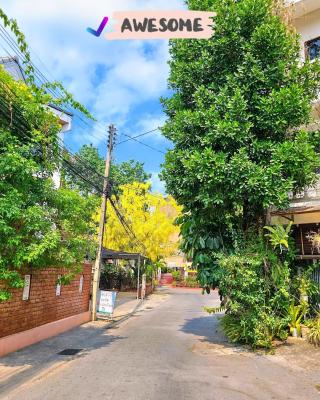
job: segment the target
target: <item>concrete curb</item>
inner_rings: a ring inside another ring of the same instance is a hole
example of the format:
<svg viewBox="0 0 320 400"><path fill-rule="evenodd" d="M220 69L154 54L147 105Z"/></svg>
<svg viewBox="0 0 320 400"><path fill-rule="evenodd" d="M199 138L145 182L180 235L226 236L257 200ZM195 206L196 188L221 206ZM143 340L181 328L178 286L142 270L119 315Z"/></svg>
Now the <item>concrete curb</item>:
<svg viewBox="0 0 320 400"><path fill-rule="evenodd" d="M124 321L130 318L139 308L143 303L145 299L142 300L141 299L137 305L136 305L132 311L126 314L122 317L120 319L114 320L110 320L110 322L106 324L107 325L103 328L106 329L111 329L111 328L120 324Z"/></svg>

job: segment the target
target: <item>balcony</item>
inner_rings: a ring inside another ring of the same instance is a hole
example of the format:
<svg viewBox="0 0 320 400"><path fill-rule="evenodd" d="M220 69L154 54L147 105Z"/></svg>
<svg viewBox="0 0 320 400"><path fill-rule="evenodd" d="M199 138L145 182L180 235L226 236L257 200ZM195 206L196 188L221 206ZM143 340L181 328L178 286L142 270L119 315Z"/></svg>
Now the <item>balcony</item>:
<svg viewBox="0 0 320 400"><path fill-rule="evenodd" d="M287 225L290 221L296 225L302 224L319 223L320 221L320 177L318 181L312 186L308 187L303 191L294 195L293 193L289 193L290 205L288 209L284 210L277 210L273 209L270 213L271 217L271 224L280 224Z"/></svg>
<svg viewBox="0 0 320 400"><path fill-rule="evenodd" d="M293 15L295 19L300 18L306 15L319 9L320 9L320 4L319 0L287 0L288 5L292 6L293 10Z"/></svg>

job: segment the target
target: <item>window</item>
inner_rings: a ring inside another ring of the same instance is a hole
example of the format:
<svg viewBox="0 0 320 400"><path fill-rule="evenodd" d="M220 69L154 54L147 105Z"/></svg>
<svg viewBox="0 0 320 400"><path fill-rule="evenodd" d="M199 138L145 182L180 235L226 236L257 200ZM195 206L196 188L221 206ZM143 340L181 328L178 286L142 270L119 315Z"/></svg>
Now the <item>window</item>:
<svg viewBox="0 0 320 400"><path fill-rule="evenodd" d="M320 37L313 39L305 43L306 53L310 60L314 60L315 59L320 58Z"/></svg>

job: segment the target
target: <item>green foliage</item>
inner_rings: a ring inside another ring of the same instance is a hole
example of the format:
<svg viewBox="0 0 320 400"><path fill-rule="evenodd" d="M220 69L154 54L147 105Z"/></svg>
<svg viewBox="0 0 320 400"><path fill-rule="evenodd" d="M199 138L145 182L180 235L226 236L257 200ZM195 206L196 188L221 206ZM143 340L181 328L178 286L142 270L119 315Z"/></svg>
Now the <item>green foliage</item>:
<svg viewBox="0 0 320 400"><path fill-rule="evenodd" d="M52 177L54 172L59 168L58 147L58 136L61 128L58 119L48 108L50 97L43 91L32 86L28 87L23 83L15 81L0 67L0 236L0 302L10 299L11 289L24 287L20 274L33 268L42 268L55 266L68 268L68 273L62 279L62 283L67 283L83 262L86 255L94 249L93 237L97 229L91 217L97 206L97 199L92 197L84 198L76 191L55 188Z"/></svg>
<svg viewBox="0 0 320 400"><path fill-rule="evenodd" d="M224 310L225 312L226 307L222 305L221 306L215 307L204 307L204 310L210 314L214 314L223 312Z"/></svg>
<svg viewBox="0 0 320 400"><path fill-rule="evenodd" d="M155 277L157 273L159 266L158 268L159 263L157 262L155 262L153 263L150 262L146 264L144 268L142 268L142 273L145 273L147 281L152 281Z"/></svg>
<svg viewBox="0 0 320 400"><path fill-rule="evenodd" d="M197 288L199 287L199 283L196 276L189 276L185 278L182 276L181 275L179 271L175 271L173 272L172 273L173 279L172 285L175 286L182 287Z"/></svg>
<svg viewBox="0 0 320 400"><path fill-rule="evenodd" d="M113 193L118 194L121 192L120 188L121 186L134 183L134 182L145 183L150 179L151 175L145 172L144 168L144 164L134 160L130 160L117 164L112 164L110 173L113 191Z"/></svg>
<svg viewBox="0 0 320 400"><path fill-rule="evenodd" d="M269 226L265 226L264 229L268 230L270 233L264 236L268 237L274 249L278 248L279 247L281 253L285 247L287 250L289 247L289 235L291 230L292 222L291 222L287 225L286 229L283 225L277 225L273 227Z"/></svg>
<svg viewBox="0 0 320 400"><path fill-rule="evenodd" d="M293 303L289 305L288 310L288 315L290 318L289 324L290 330L291 335L295 329L296 331L298 336L301 336L301 322L306 311L306 306L300 305L294 305L294 303Z"/></svg>
<svg viewBox="0 0 320 400"><path fill-rule="evenodd" d="M0 239L0 281L5 282L8 288L22 287L23 283L18 272L33 267L63 266L72 269L76 269L93 246L90 236L94 234L96 228L92 221L92 214L96 207L96 199L81 197L77 192L66 189L55 189L51 177L50 170L52 166L48 159L39 162L33 157L35 140L30 143L23 144L7 130L0 128ZM5 287L1 297L4 301L9 298L9 291Z"/></svg>
<svg viewBox="0 0 320 400"><path fill-rule="evenodd" d="M278 0L188 0L188 8L194 10L211 10L216 12L215 32L210 40L171 40L170 49L171 54L169 86L173 93L171 97L162 100L168 118L162 133L174 143L174 148L168 152L162 174L168 190L183 207L184 214L179 220L183 240L182 249L193 261L198 270L198 277L202 288L218 287L227 300L227 312L223 325L231 340L270 348L273 338L286 338L289 319L287 314L292 295L289 280L294 251L290 249L289 228L267 228L274 251L269 250L263 233L269 207L286 208L289 204L288 192L298 192L315 181L319 160L320 134L303 128L311 122L312 101L317 98L320 86L320 61L301 63L299 38L294 29L286 24L283 12L285 2ZM253 236L255 247L250 243Z"/></svg>
<svg viewBox="0 0 320 400"><path fill-rule="evenodd" d="M297 192L314 181L319 163L318 150L320 145L319 134L299 128L311 121L311 103L317 96L320 83L320 66L318 61L311 63L307 61L301 65L299 39L294 30L283 22L279 0L188 0L188 7L193 10L212 10L218 12L215 21L215 33L210 40L177 40L170 43L171 56L169 85L173 92L172 97L162 100L168 119L163 129L164 135L174 143L174 149L168 152L162 173L169 193L184 207L184 216L180 219L184 251L193 258L194 265L198 266L201 286L216 286L221 278L216 254L222 252L229 254L242 247L249 231L254 231L257 235L266 223L267 209L271 206L282 208L288 207L288 191Z"/></svg>
<svg viewBox="0 0 320 400"><path fill-rule="evenodd" d="M227 316L223 320L222 327L231 341L238 341L256 347L271 347L273 339L277 338L281 339L286 338L289 319L287 312L291 301L290 292L290 272L287 261L282 263L273 252L265 248L262 236L258 244L251 244L237 254L226 256L222 255L218 261L223 272L219 287L221 295L225 298L225 303ZM274 279L271 269L281 263L281 278Z"/></svg>
<svg viewBox="0 0 320 400"><path fill-rule="evenodd" d="M199 284L197 278L193 276L188 276L187 278L186 276L185 282L185 286L187 287L194 288L198 287Z"/></svg>
<svg viewBox="0 0 320 400"><path fill-rule="evenodd" d="M101 157L97 148L91 144L89 145L83 145L72 160L70 160L78 172L83 175L87 176L89 181L95 183L95 186L102 189L103 185L103 178L105 171L105 161L103 157ZM120 193L120 186L135 182L146 183L151 176L145 172L143 164L137 161L131 160L117 164L113 163L111 166L110 175L110 179L112 186L113 193L118 194ZM83 195L87 196L90 194L100 194L93 187L74 174L72 170L64 166L63 175L66 186L80 191Z"/></svg>
<svg viewBox="0 0 320 400"><path fill-rule="evenodd" d="M90 182L94 184L98 188L103 189L103 178L105 170L105 160L100 156L97 148L91 144L89 145L83 145L80 149L70 161L76 170L78 172L82 175L86 176ZM70 188L79 190L79 192L85 196L92 194L100 194L93 187L82 179L66 166L63 166L62 173L63 181L65 186Z"/></svg>
<svg viewBox="0 0 320 400"><path fill-rule="evenodd" d="M172 276L175 281L181 281L182 279L180 271L172 271Z"/></svg>
<svg viewBox="0 0 320 400"><path fill-rule="evenodd" d="M136 288L136 277L135 268L128 263L121 262L120 265L112 264L105 264L101 276L101 284L103 288L108 289L116 289L120 290L123 288L129 289Z"/></svg>
<svg viewBox="0 0 320 400"><path fill-rule="evenodd" d="M316 346L320 346L320 314L319 316L308 324L309 330L308 337L308 341Z"/></svg>

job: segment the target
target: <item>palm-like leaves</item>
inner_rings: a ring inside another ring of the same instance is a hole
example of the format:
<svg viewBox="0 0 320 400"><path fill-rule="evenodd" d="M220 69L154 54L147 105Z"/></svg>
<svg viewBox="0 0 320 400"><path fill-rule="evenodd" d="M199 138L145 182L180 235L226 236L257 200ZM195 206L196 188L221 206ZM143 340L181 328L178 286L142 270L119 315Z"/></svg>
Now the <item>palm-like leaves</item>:
<svg viewBox="0 0 320 400"><path fill-rule="evenodd" d="M287 225L286 229L283 225L277 225L273 227L269 226L266 226L263 228L267 230L271 233L269 233L264 236L268 237L274 249L278 247L279 246L281 253L284 247L287 249L289 248L289 235L291 230L292 222L291 222Z"/></svg>

